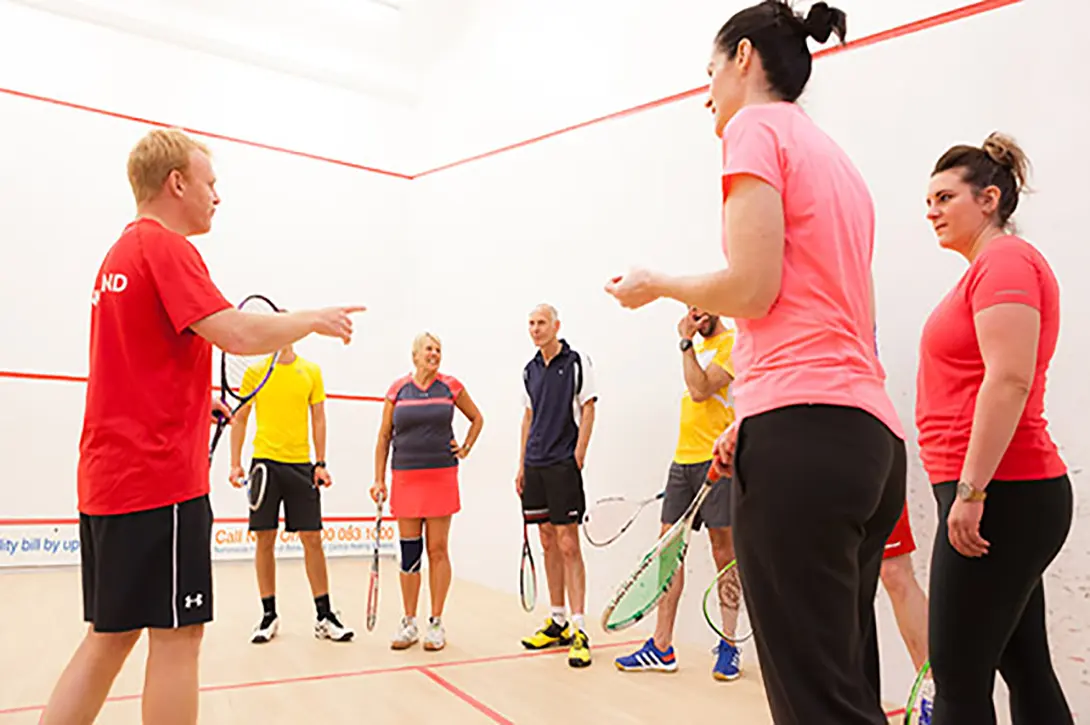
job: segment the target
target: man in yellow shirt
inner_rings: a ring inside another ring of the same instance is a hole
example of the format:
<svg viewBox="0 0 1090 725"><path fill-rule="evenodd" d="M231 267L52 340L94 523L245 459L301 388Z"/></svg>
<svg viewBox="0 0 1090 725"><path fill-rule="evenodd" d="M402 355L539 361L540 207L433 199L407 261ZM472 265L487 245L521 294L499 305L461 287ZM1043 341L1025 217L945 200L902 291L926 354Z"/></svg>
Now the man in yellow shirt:
<svg viewBox="0 0 1090 725"><path fill-rule="evenodd" d="M677 447L669 471L663 502L661 520L663 533L684 515L705 480L713 458L716 439L735 419L730 386L735 376L731 355L736 335L721 319L696 308L690 308L678 324L683 375L686 388L682 396ZM622 671L673 671L677 669L676 655L672 646L673 628L684 579L682 568L658 606L655 634L636 652L616 659L615 666ZM718 572L735 557L731 528L731 481L724 479L717 483L702 505L694 521L694 530L707 525L713 558ZM712 676L720 680L733 680L741 675L740 651L728 642L720 641ZM741 591L736 568L724 575L731 578L731 604L723 608L724 632L731 635L736 624ZM694 343L697 333L701 339Z"/></svg>
<svg viewBox="0 0 1090 725"><path fill-rule="evenodd" d="M342 624L331 609L326 565L321 535L322 525L320 486L329 486L332 482L325 463L326 436L325 393L319 365L299 357L289 345L282 350L270 378L253 400L239 411L231 431L231 484L240 488L245 477L241 457L251 407L256 408L257 425L251 468L259 462L265 464L267 475L264 499L258 510L250 512L249 529L256 533L255 566L264 615L250 637L253 643L267 642L277 633L279 622L275 602L275 544L279 526L280 504L284 504L285 530L298 533L304 552L305 566L317 610L314 637L343 641L351 640L355 632ZM308 421L312 423L316 462L312 464L308 439ZM242 382L243 391L255 384L257 375L247 371Z"/></svg>

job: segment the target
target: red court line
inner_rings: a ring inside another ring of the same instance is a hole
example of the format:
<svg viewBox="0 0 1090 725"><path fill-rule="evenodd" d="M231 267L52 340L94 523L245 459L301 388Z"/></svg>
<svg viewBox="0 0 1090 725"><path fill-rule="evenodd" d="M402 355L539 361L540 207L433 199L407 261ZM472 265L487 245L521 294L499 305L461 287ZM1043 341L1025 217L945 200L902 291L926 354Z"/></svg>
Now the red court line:
<svg viewBox="0 0 1090 725"><path fill-rule="evenodd" d="M419 671L425 667L429 669L490 663L543 656L563 654L566 650L554 649L550 650L529 651L433 663L426 665L416 664L351 671L319 674L201 686L199 692L214 692L251 689L260 687L275 686L405 672ZM24 712L32 712L44 710L45 704L0 709L0 716ZM595 645L597 650L634 646L643 643L643 639ZM107 697L106 702L119 702L141 699L141 693L130 694Z"/></svg>
<svg viewBox="0 0 1090 725"><path fill-rule="evenodd" d="M514 722L504 717L467 693L432 671L427 667L422 667L417 670L459 699L476 709L494 722L504 725L514 725Z"/></svg>
<svg viewBox="0 0 1090 725"><path fill-rule="evenodd" d="M67 374L38 373L23 371L10 371L0 370L0 378L56 382L68 382L87 383L87 377ZM384 397L380 396L334 393L327 393L327 399L352 401L373 402L384 402ZM219 391L219 387L214 385L213 390Z"/></svg>
<svg viewBox="0 0 1090 725"><path fill-rule="evenodd" d="M6 88L0 88L0 93L24 99L33 100L71 109L84 111L113 118L164 128L178 128L190 134L309 159L392 177L409 180L411 176L404 174L367 166L347 161L267 144L152 120L131 115Z"/></svg>
<svg viewBox="0 0 1090 725"><path fill-rule="evenodd" d="M848 42L843 45L819 50L813 57L818 58L895 39L1018 3L1025 0L985 0L905 24ZM540 142L559 135L608 121L619 119L706 93L708 87L704 85L625 109L505 146L414 174L413 179L419 178Z"/></svg>
<svg viewBox="0 0 1090 725"><path fill-rule="evenodd" d="M188 133L328 163L407 180L415 179L523 147L569 132L607 121L618 119L705 93L707 86L701 86L580 123L529 139L413 174L394 172L343 160L270 145L215 133L182 127ZM932 16L914 21L849 42L844 45L824 49L815 53L814 58L822 57L902 37L1025 1L1021 0L983 0ZM68 108L159 127L169 127L173 125L148 119L7 88L0 88L0 93Z"/></svg>

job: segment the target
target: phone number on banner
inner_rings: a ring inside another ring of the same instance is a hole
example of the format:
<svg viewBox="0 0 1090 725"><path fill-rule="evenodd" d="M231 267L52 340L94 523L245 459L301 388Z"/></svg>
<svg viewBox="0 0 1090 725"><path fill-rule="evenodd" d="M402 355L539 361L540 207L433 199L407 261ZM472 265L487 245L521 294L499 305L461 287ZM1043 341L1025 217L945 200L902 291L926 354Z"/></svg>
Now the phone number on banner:
<svg viewBox="0 0 1090 725"><path fill-rule="evenodd" d="M320 532L323 548L327 556L359 556L373 553L375 543L374 520L361 519L354 521L337 520L323 523L324 529ZM252 557L256 546L256 534L249 531L247 522L216 522L213 529L213 558L227 560ZM287 558L300 557L304 554L298 532L286 532L282 524L276 535L275 551L277 556ZM396 553L397 535L393 523L384 521L382 525L379 546L380 554L392 554Z"/></svg>

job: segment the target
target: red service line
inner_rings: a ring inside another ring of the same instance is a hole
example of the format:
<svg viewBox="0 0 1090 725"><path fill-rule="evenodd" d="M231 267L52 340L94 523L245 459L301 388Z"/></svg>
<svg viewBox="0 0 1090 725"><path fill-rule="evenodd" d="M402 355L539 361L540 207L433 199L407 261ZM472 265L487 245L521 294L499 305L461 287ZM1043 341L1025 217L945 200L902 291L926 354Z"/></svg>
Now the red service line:
<svg viewBox="0 0 1090 725"><path fill-rule="evenodd" d="M23 371L10 371L0 370L0 378L55 382L66 382L87 383L87 377L83 376L64 374L38 373ZM380 396L336 393L327 393L327 398L337 400L371 402L383 402L384 398ZM219 387L214 385L213 390L219 391Z"/></svg>
<svg viewBox="0 0 1090 725"><path fill-rule="evenodd" d="M420 172L415 174L409 174L384 170L356 163L219 134L181 127L192 134L347 167L400 179L411 180L493 156L595 124L624 117L706 93L706 86L701 86L580 123L552 132ZM1019 3L1026 0L982 0L929 17L913 21L848 42L844 45L822 49L814 54L815 58L822 57L895 39ZM68 108L158 127L170 127L171 124L6 88L0 88L0 93Z"/></svg>
<svg viewBox="0 0 1090 725"><path fill-rule="evenodd" d="M456 686L427 667L422 667L417 670L459 699L471 706L496 723L503 725L514 725L514 721L507 719L478 700Z"/></svg>
<svg viewBox="0 0 1090 725"><path fill-rule="evenodd" d="M107 110L6 88L0 88L0 93L20 98L38 101L70 109L84 111L114 118L162 128L177 128L190 134L229 142L351 168L372 173L408 180L412 178L411 176L347 161L243 139L148 119L127 114Z"/></svg>
<svg viewBox="0 0 1090 725"><path fill-rule="evenodd" d="M895 39L1018 3L1025 0L985 0L929 17L914 21L850 41L843 45L823 49L813 54L814 59ZM704 85L605 115L551 132L469 157L414 174L413 179L419 178L540 142L559 135L608 121L615 120L707 93L708 86Z"/></svg>
<svg viewBox="0 0 1090 725"><path fill-rule="evenodd" d="M465 666L562 654L565 650L556 649L522 652L432 663L427 665L416 664L342 672L337 672L281 678L248 681L200 686L200 692L215 692L251 689L261 687L267 687L396 673L420 671L425 668L431 670L443 667ZM44 710L45 704L0 709L0 716L25 712L32 712ZM643 640L633 640L596 645L598 650L628 647L642 644ZM139 700L142 696L141 692L108 697L106 703Z"/></svg>
<svg viewBox="0 0 1090 725"><path fill-rule="evenodd" d="M239 690L350 678L415 671L420 672L499 723L511 722L451 684L432 670L440 668L466 666L557 655L565 652L560 649L521 652L431 663L427 665L418 664L376 668L353 671L328 673L201 686L200 692L217 692ZM45 704L0 709L0 716L28 712L38 712L44 710ZM597 650L614 649L642 644L644 640L630 640L595 645ZM141 692L108 697L105 702L119 702L137 700L142 697ZM904 707L887 713L888 718L904 713Z"/></svg>

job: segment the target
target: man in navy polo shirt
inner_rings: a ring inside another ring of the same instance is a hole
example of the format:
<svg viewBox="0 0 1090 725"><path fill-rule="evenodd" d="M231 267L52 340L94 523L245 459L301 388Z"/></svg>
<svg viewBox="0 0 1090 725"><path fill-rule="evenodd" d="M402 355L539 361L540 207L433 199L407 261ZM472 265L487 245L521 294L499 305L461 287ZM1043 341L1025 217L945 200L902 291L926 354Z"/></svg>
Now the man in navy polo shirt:
<svg viewBox="0 0 1090 725"><path fill-rule="evenodd" d="M592 429L597 394L591 361L557 336L560 325L556 309L543 303L531 311L528 330L539 351L523 369L523 396L525 408L521 433L521 459L516 481L526 523L538 524L552 609L551 616L545 627L521 641L525 648L532 649L569 645L569 666L584 667L592 663L584 619L585 572L577 529L587 507L581 474ZM565 591L572 613L570 626L565 615Z"/></svg>

